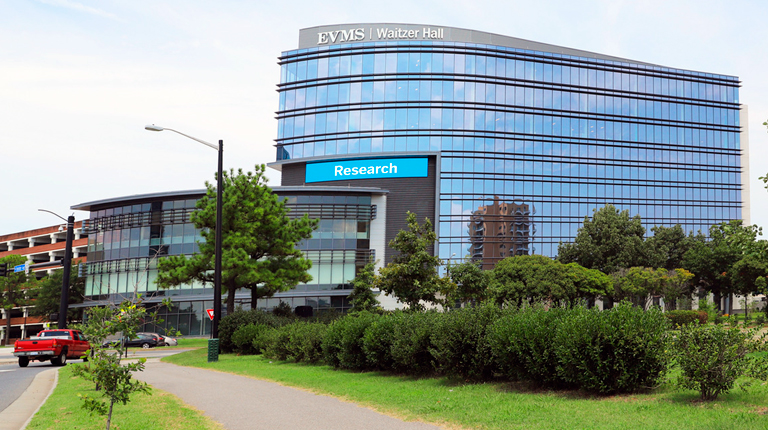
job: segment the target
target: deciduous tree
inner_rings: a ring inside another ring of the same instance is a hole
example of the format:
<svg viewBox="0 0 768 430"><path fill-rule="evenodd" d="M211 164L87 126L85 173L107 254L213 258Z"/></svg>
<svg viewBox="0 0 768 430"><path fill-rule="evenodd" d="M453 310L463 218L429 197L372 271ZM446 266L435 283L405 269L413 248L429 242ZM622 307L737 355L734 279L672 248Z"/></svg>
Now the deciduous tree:
<svg viewBox="0 0 768 430"><path fill-rule="evenodd" d="M372 290L375 283L375 262L370 262L362 268L354 279L350 281L353 287L352 291L348 296L353 306L353 311L366 311L373 312L381 308L375 294Z"/></svg>
<svg viewBox="0 0 768 430"><path fill-rule="evenodd" d="M35 283L33 287L29 290L29 295L32 300L33 306L30 311L31 315L47 318L54 313L58 313L60 309L61 291L63 280L63 270L56 270L51 274ZM83 303L85 289L85 278L79 278L77 275L77 270L72 269L70 278L69 305ZM81 319L83 312L82 308L72 308L70 305L67 317L68 321L76 321Z"/></svg>
<svg viewBox="0 0 768 430"><path fill-rule="evenodd" d="M414 213L408 212L406 220L409 230L401 230L389 244L390 248L398 251L389 264L380 270L376 285L383 292L394 295L398 300L408 305L411 310L423 310L424 306L421 302L437 304L443 304L452 289L453 285L450 279L439 276L438 269L442 263L440 259L431 253L436 237L431 221L426 217L422 225L419 224Z"/></svg>
<svg viewBox="0 0 768 430"><path fill-rule="evenodd" d="M744 290L737 290L735 282L740 283L744 278L740 278L734 268L739 261L755 253L758 243L756 239L761 233L761 229L756 225L744 226L741 220L734 220L712 226L709 231L709 238L704 237L700 232L694 239L694 243L690 250L684 255L683 267L695 275L694 282L708 292L713 294L716 308L719 312L721 299L724 294L739 293L745 294ZM752 279L750 284L754 285L756 279ZM741 289L746 285L739 284Z"/></svg>
<svg viewBox="0 0 768 430"><path fill-rule="evenodd" d="M612 282L608 276L597 270L585 268L575 263L564 264L544 256L537 255L508 257L499 262L492 271L490 294L497 303L501 304L509 302L515 305L526 303L533 304L547 299L557 304L574 305L578 299L593 299L599 296L606 296L612 292Z"/></svg>
<svg viewBox="0 0 768 430"><path fill-rule="evenodd" d="M630 218L628 210L620 211L612 205L608 205L594 212L593 218L585 217L583 225L579 230L573 243L561 243L558 249L558 260L564 263L575 262L587 268L600 270L604 273L612 273L621 268L627 268L635 266L642 266L645 260L643 243L645 231L639 216Z"/></svg>
<svg viewBox="0 0 768 430"><path fill-rule="evenodd" d="M480 303L488 297L488 290L490 283L490 271L485 271L480 268L479 262L473 261L465 261L458 264L448 266L448 274L451 279L457 286L450 299L451 303L458 301L464 303L474 302L475 303Z"/></svg>
<svg viewBox="0 0 768 430"><path fill-rule="evenodd" d="M4 309L6 317L5 337L4 341L7 346L10 336L11 319L10 315L13 308L26 305L28 302L24 289L28 279L25 271L13 273L13 267L17 265L23 264L27 261L25 257L17 255L9 255L0 259L0 263L7 263L8 273L6 277L0 277L0 308Z"/></svg>
<svg viewBox="0 0 768 430"><path fill-rule="evenodd" d="M692 235L687 235L679 223L673 227L657 226L650 229L654 234L645 240L645 253L646 259L645 263L648 267L663 268L670 270L681 268L684 255L693 245L694 240Z"/></svg>

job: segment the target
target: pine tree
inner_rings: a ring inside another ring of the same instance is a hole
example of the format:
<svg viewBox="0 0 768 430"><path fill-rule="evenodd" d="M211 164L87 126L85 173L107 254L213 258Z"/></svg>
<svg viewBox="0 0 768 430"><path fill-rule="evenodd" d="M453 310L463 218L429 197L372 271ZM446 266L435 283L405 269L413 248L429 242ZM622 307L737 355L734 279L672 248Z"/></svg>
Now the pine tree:
<svg viewBox="0 0 768 430"><path fill-rule="evenodd" d="M243 173L242 169L224 172L222 235L222 293L228 292L226 306L227 314L235 311L235 291L242 288L251 289L251 306L255 309L258 298L272 297L276 292L289 290L301 282L309 282L312 278L307 272L312 265L295 246L299 241L309 238L317 225L317 220L311 220L305 215L300 218L290 218L284 202L267 185L264 165L257 165L254 172ZM183 256L168 256L159 262L158 285L163 288L173 287L195 280L212 284L214 279L216 201L216 190L213 184L206 182L207 194L198 201L191 218L196 228L200 229L205 240L199 243L199 252L190 258Z"/></svg>

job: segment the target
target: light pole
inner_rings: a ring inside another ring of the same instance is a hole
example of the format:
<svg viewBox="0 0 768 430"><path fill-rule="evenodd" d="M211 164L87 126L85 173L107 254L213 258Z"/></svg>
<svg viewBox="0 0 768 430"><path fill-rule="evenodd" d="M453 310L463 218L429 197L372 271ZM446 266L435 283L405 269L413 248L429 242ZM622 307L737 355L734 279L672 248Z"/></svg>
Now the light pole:
<svg viewBox="0 0 768 430"><path fill-rule="evenodd" d="M153 125L146 125L145 129L151 131L162 131L166 130L171 131L203 144L218 151L217 197L216 210L215 241L215 262L214 285L214 314L212 324L211 339L218 339L218 325L221 315L221 285L222 263L222 218L223 166L223 140L219 140L218 145L215 145L172 129ZM229 293L234 295L234 292Z"/></svg>
<svg viewBox="0 0 768 430"><path fill-rule="evenodd" d="M48 212L67 222L67 229L64 260L62 260L63 272L63 281L61 290L60 307L58 318L58 329L65 329L66 327L68 308L70 280L72 253L72 247L74 228L75 216L71 215L66 219L51 211L43 209L38 209L39 211Z"/></svg>

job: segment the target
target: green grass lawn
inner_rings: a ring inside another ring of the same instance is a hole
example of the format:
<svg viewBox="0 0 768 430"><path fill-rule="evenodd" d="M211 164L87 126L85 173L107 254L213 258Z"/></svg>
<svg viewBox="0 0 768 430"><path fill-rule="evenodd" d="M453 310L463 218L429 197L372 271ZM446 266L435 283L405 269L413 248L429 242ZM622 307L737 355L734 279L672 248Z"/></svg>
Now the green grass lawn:
<svg viewBox="0 0 768 430"><path fill-rule="evenodd" d="M758 383L745 392L736 390L712 403L698 402L698 393L691 391L679 392L666 386L650 393L602 397L591 396L581 392L540 390L508 383L471 384L444 378L414 378L378 372L364 373L334 370L330 367L271 361L258 356L240 356L221 354L217 363L207 363L207 350L199 349L164 358L164 362L213 369L272 381L355 402L406 420L420 420L444 425L453 428L495 429L768 429L768 385Z"/></svg>
<svg viewBox="0 0 768 430"><path fill-rule="evenodd" d="M183 403L176 397L164 391L153 389L151 395L135 394L127 405L115 404L112 420L112 429L127 430L174 430L191 429L224 430L219 424L202 415L199 411ZM72 376L71 364L59 370L58 383L54 391L33 419L27 429L33 430L50 429L100 429L105 427L106 417L91 415L82 407L82 403L77 394L88 394L97 398L101 394L93 389L93 384L78 377Z"/></svg>
<svg viewBox="0 0 768 430"><path fill-rule="evenodd" d="M178 344L177 346L164 346L152 348L152 349L171 350L179 349L200 348L207 348L208 342L208 338L177 338ZM140 351L144 348L138 347L130 347L126 349L130 352L136 351Z"/></svg>

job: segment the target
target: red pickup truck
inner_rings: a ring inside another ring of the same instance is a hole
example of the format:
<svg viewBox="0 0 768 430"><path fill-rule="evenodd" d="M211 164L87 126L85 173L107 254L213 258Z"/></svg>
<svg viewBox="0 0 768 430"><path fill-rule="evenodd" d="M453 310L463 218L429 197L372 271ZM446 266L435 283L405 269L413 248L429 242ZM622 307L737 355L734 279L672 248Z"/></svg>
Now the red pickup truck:
<svg viewBox="0 0 768 430"><path fill-rule="evenodd" d="M14 356L18 357L18 362L20 367L27 367L30 361L45 361L50 360L53 365L62 366L66 364L67 359L72 358L77 359L84 355L86 351L90 349L90 345L79 330L59 329L57 330L46 330L42 331L36 336L24 340L20 340L15 342Z"/></svg>

